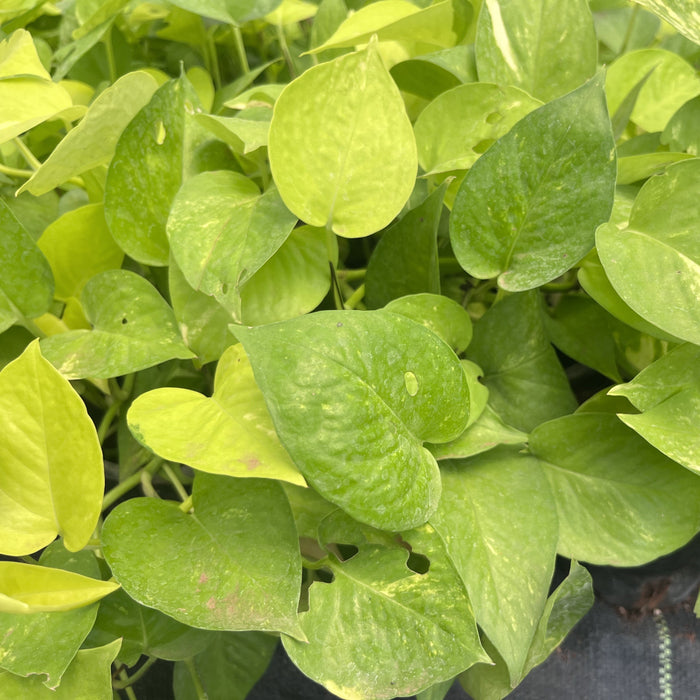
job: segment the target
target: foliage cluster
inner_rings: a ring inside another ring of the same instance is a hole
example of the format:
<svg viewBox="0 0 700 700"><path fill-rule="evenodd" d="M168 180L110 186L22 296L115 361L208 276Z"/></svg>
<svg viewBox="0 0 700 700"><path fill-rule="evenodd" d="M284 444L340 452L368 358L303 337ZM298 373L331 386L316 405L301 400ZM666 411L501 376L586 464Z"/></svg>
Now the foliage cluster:
<svg viewBox="0 0 700 700"><path fill-rule="evenodd" d="M278 641L299 669L343 699L442 698L456 677L476 700L500 700L551 653L592 604L591 579L581 562L631 567L680 548L700 530L700 11L698 0L320 0L13 0L0 4L0 611L0 696L30 698L136 698L132 685L158 659L173 661L175 698L243 699L264 670ZM553 583L556 557L569 558L568 575Z"/></svg>

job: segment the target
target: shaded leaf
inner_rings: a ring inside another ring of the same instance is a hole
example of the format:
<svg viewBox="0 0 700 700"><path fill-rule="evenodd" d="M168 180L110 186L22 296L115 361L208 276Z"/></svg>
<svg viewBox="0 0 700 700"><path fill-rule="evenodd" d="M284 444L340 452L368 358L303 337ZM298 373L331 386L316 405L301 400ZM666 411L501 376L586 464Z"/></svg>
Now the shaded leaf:
<svg viewBox="0 0 700 700"><path fill-rule="evenodd" d="M652 11L674 27L680 33L695 43L700 44L700 2L696 0L636 0L634 1Z"/></svg>
<svg viewBox="0 0 700 700"><path fill-rule="evenodd" d="M521 291L539 286L556 278L570 268L594 246L595 227L609 218L613 202L616 170L614 144L602 87L602 74L571 93L547 104L522 118L507 134L499 139L469 170L456 196L450 220L450 237L456 257L469 274L482 279L498 276L498 285L511 291ZM588 204L584 209L579 205L583 197Z"/></svg>
<svg viewBox="0 0 700 700"><path fill-rule="evenodd" d="M685 344L676 348L641 372L629 383L613 387L609 393L614 396L626 397L642 413L638 415L617 414L619 418L660 451L689 469L700 472L700 439L697 428L700 417L700 348L691 344Z"/></svg>
<svg viewBox="0 0 700 700"><path fill-rule="evenodd" d="M119 376L140 370L174 358L187 359L194 356L182 342L172 310L154 288L143 277L126 270L110 270L94 276L83 289L81 300L86 317L93 326L93 330L75 330L44 338L41 342L43 355L67 378L95 377L104 378Z"/></svg>
<svg viewBox="0 0 700 700"><path fill-rule="evenodd" d="M700 528L700 482L694 474L668 459L611 414L581 413L551 421L536 428L530 436L530 449L542 462L553 490L560 523L559 552L565 556L603 565L636 566L673 551L687 542Z"/></svg>
<svg viewBox="0 0 700 700"><path fill-rule="evenodd" d="M527 433L540 423L571 412L576 408L576 402L563 370L547 337L538 294L531 292L526 294L511 295L494 305L474 327L474 336L466 355L484 370L484 382L490 393L489 403L507 424Z"/></svg>
<svg viewBox="0 0 700 700"><path fill-rule="evenodd" d="M304 639L296 618L301 572L301 561L291 511L280 486L268 480L238 479L197 473L193 486L194 514L185 514L175 503L151 498L132 499L119 504L106 519L102 533L102 542L105 559L127 593L139 603L154 608L190 626L216 630L256 630L281 631Z"/></svg>

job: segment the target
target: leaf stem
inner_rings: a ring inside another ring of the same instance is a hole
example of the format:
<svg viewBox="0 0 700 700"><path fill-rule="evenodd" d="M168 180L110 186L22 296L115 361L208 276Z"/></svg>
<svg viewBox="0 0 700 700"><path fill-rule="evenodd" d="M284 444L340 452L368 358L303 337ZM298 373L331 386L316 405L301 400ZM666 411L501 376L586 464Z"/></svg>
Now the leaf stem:
<svg viewBox="0 0 700 700"><path fill-rule="evenodd" d="M295 79L297 77L297 73L293 63L292 57L287 42L282 23L277 23L276 26L277 38L290 74L291 79Z"/></svg>
<svg viewBox="0 0 700 700"><path fill-rule="evenodd" d="M192 657L191 657L184 660L186 666L189 672L197 696L197 700L207 700L208 696L202 685Z"/></svg>
<svg viewBox="0 0 700 700"><path fill-rule="evenodd" d="M114 84L117 79L117 72L112 40L112 26L110 26L104 38L104 42L108 67L110 78L110 84Z"/></svg>
<svg viewBox="0 0 700 700"><path fill-rule="evenodd" d="M139 485L142 481L142 475L147 472L150 474L155 473L160 467L163 460L159 457L155 457L146 464L146 465L117 485L105 494L102 505L102 512L131 490Z"/></svg>
<svg viewBox="0 0 700 700"><path fill-rule="evenodd" d="M236 52L242 72L245 76L250 73L250 69L243 39L240 27L232 24L230 27Z"/></svg>
<svg viewBox="0 0 700 700"><path fill-rule="evenodd" d="M162 469L166 476L172 484L182 501L186 502L190 497L177 476L168 463L164 463Z"/></svg>
<svg viewBox="0 0 700 700"><path fill-rule="evenodd" d="M126 685L123 689L129 699L130 700L137 700L137 697L130 685ZM123 667L119 672L119 677L124 681L128 679L128 675L125 669ZM118 681L113 681L112 683L114 687L114 684Z"/></svg>
<svg viewBox="0 0 700 700"><path fill-rule="evenodd" d="M31 177L34 173L34 171L27 169L14 168L0 163L0 173L13 177L17 177L27 179Z"/></svg>
<svg viewBox="0 0 700 700"><path fill-rule="evenodd" d="M182 512L186 513L193 509L193 499L192 495L189 495L186 500L181 503L179 507Z"/></svg>
<svg viewBox="0 0 700 700"><path fill-rule="evenodd" d="M207 35L207 46L211 60L211 72L214 83L217 90L221 89L222 85L221 80L221 75L216 46L214 39L214 32L217 28L213 26Z"/></svg>
<svg viewBox="0 0 700 700"><path fill-rule="evenodd" d="M365 285L361 284L353 293L344 304L346 309L355 309L358 303L361 302L364 297L365 293Z"/></svg>
<svg viewBox="0 0 700 700"><path fill-rule="evenodd" d="M345 269L341 270L336 270L337 277L341 280L343 280L347 282L360 280L365 278L366 274L366 269L354 269L352 270Z"/></svg>
<svg viewBox="0 0 700 700"><path fill-rule="evenodd" d="M149 656L145 662L141 666L141 667L130 676L123 669L120 675L121 681L114 681L112 684L115 689L125 689L132 685L142 678L157 660L156 656Z"/></svg>
<svg viewBox="0 0 700 700"><path fill-rule="evenodd" d="M37 170L41 167L41 163L19 137L14 137L13 142L17 148L23 156L29 165L32 170Z"/></svg>
<svg viewBox="0 0 700 700"><path fill-rule="evenodd" d="M108 434L110 428L115 417L118 413L122 405L122 401L116 400L110 405L109 405L102 418L98 427L97 432L98 438L101 445L103 444Z"/></svg>

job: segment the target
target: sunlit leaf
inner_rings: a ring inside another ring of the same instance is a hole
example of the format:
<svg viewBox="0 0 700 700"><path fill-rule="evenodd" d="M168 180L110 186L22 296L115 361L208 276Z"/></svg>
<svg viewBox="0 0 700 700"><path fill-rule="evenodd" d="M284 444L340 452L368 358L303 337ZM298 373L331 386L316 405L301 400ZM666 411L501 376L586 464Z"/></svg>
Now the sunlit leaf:
<svg viewBox="0 0 700 700"><path fill-rule="evenodd" d="M74 552L82 549L91 537L100 514L104 484L102 455L95 428L83 402L70 385L41 355L38 342L33 342L20 357L9 364L0 373L0 422L3 436L0 449L0 552L14 556L29 554L47 545L60 533L67 548Z"/></svg>
<svg viewBox="0 0 700 700"><path fill-rule="evenodd" d="M228 349L218 362L213 396L209 398L190 390L178 388L160 388L141 394L131 405L128 415L129 428L139 441L164 458L174 462L182 462L202 471L230 476L280 479L303 485L305 481L278 439L262 394L257 387L250 364L240 344Z"/></svg>
<svg viewBox="0 0 700 700"><path fill-rule="evenodd" d="M199 473L194 480L194 514L186 514L173 502L149 498L131 499L117 506L106 519L102 533L103 552L113 574L132 598L144 605L155 608L188 625L207 629L283 631L295 637L304 638L297 621L297 609L301 571L299 549L291 512L281 487L270 480L236 479Z"/></svg>
<svg viewBox="0 0 700 700"><path fill-rule="evenodd" d="M383 65L373 43L366 49L311 68L287 86L276 103L269 136L269 154L272 173L282 198L291 211L308 224L331 228L337 234L348 237L366 236L386 226L400 211L413 189L417 167L416 148L411 126L398 90Z"/></svg>
<svg viewBox="0 0 700 700"><path fill-rule="evenodd" d="M254 328L236 327L235 331L247 352L281 440L305 477L322 495L362 521L386 529L398 530L424 523L436 507L441 487L436 461L422 445L422 441L443 442L456 437L465 426L470 408L466 379L456 356L442 340L418 323L396 314L380 310L372 312L321 312L273 325Z"/></svg>

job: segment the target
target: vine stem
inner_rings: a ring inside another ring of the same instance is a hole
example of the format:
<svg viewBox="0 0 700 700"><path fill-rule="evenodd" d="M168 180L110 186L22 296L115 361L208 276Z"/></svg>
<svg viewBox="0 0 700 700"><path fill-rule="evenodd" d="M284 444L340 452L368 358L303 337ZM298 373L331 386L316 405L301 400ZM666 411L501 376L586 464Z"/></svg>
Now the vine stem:
<svg viewBox="0 0 700 700"><path fill-rule="evenodd" d="M118 413L122 405L122 401L115 400L107 409L102 418L98 427L97 432L98 438L101 445L103 444L109 432L109 430L115 417Z"/></svg>
<svg viewBox="0 0 700 700"><path fill-rule="evenodd" d="M162 468L164 473L170 481L177 492L180 498L183 502L187 502L190 497L186 490L184 488L181 482L168 463L164 463Z"/></svg>
<svg viewBox="0 0 700 700"><path fill-rule="evenodd" d="M37 170L41 167L41 163L19 137L14 137L13 142L17 148L23 156L33 171Z"/></svg>
<svg viewBox="0 0 700 700"><path fill-rule="evenodd" d="M345 303L345 308L350 309L356 308L357 304L363 300L365 293L365 285L363 284L357 288Z"/></svg>
<svg viewBox="0 0 700 700"><path fill-rule="evenodd" d="M207 700L208 696L202 685L196 670L193 659L191 657L185 660L185 664L190 674L197 696L197 700Z"/></svg>
<svg viewBox="0 0 700 700"><path fill-rule="evenodd" d="M0 173L10 176L14 177L18 177L26 179L30 178L34 173L34 171L28 169L24 169L14 168L0 163Z"/></svg>
<svg viewBox="0 0 700 700"><path fill-rule="evenodd" d="M250 73L250 69L240 27L236 25L231 25L231 31L237 56L244 76Z"/></svg>
<svg viewBox="0 0 700 700"><path fill-rule="evenodd" d="M338 278L347 282L360 280L365 278L366 274L366 269L356 269L352 270L335 270Z"/></svg>
<svg viewBox="0 0 700 700"><path fill-rule="evenodd" d="M113 687L118 690L125 689L132 685L145 675L152 665L157 661L157 657L149 656L139 669L129 676L124 669L120 673L121 681L112 682Z"/></svg>
<svg viewBox="0 0 700 700"><path fill-rule="evenodd" d="M157 471L162 466L162 459L158 457L154 457L151 461L128 478L118 484L103 496L102 511L103 511L114 503L120 498L141 483L143 475L147 473L151 475Z"/></svg>
<svg viewBox="0 0 700 700"><path fill-rule="evenodd" d="M277 36L284 58L289 70L290 76L293 80L297 77L297 73L293 63L292 57L287 42L282 23L278 23L276 26Z"/></svg>

